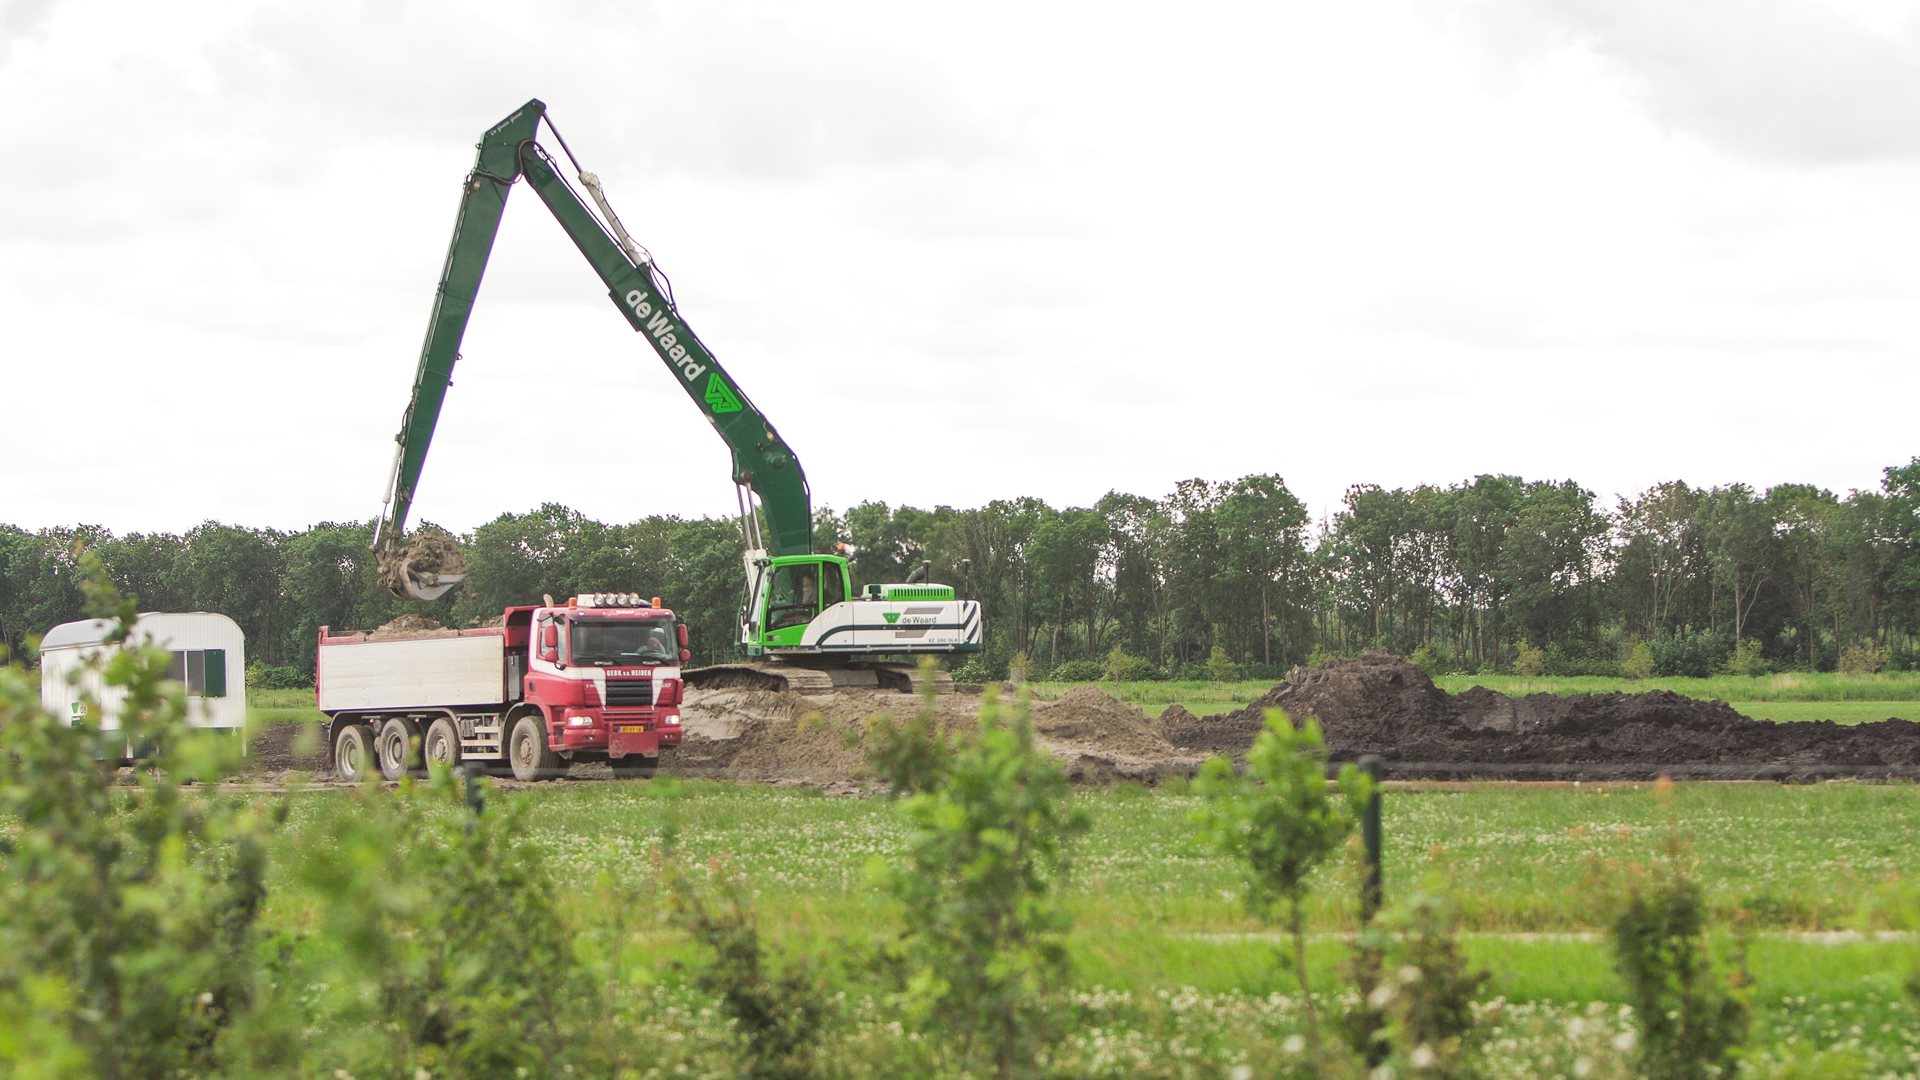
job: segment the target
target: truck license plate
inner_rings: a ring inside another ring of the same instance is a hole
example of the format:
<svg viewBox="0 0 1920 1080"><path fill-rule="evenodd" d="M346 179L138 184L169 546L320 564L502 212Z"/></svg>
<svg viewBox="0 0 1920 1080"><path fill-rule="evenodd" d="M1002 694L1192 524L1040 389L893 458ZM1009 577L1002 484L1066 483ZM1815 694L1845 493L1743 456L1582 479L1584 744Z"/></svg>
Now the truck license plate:
<svg viewBox="0 0 1920 1080"><path fill-rule="evenodd" d="M636 725L622 725L616 727L616 732L620 734L630 734L645 733L645 726Z"/></svg>

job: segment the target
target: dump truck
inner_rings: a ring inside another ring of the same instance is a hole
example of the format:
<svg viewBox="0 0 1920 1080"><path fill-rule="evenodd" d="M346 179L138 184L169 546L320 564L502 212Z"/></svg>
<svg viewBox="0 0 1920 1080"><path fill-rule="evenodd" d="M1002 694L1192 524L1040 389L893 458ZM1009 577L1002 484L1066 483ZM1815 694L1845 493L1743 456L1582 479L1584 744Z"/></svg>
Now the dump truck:
<svg viewBox="0 0 1920 1080"><path fill-rule="evenodd" d="M318 634L315 686L318 709L328 717L328 744L337 776L356 783L376 772L392 781L435 764L451 767L467 763L527 782L561 777L575 761L608 761L616 776L651 778L663 749L680 744L681 665L689 658L686 627L655 599L628 593L597 593L506 609L496 624L475 628L336 632L323 625Z"/></svg>

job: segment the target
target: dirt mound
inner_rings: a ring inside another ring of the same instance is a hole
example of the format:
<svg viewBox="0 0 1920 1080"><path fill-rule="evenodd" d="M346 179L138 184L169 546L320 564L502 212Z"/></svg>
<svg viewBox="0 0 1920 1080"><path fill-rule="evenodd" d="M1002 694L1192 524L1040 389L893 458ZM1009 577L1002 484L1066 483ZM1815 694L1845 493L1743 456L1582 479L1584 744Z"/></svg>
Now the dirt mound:
<svg viewBox="0 0 1920 1080"><path fill-rule="evenodd" d="M1562 696L1537 694L1516 698L1478 687L1454 697L1438 689L1423 672L1388 652L1373 652L1356 658L1331 660L1310 670L1297 669L1252 706L1220 717L1199 719L1183 710L1163 716L1161 727L1174 746L1202 752L1244 754L1263 725L1266 708L1282 708L1293 718L1317 717L1334 760L1352 760L1367 753L1383 757L1392 776L1622 779L1651 777L1665 771L1678 778L1811 779L1832 776L1881 777L1920 775L1920 726L1900 719L1848 727L1826 722L1777 723L1747 719L1722 702L1699 701L1668 692Z"/></svg>
<svg viewBox="0 0 1920 1080"><path fill-rule="evenodd" d="M1103 781L1123 778L1148 779L1173 773L1186 774L1198 766L1200 756L1174 748L1139 707L1120 701L1092 687L1078 687L1054 702L1036 704L1032 711L1035 733L1041 745L1064 763L1071 780Z"/></svg>
<svg viewBox="0 0 1920 1080"><path fill-rule="evenodd" d="M825 784L868 781L865 736L870 720L881 713L904 718L921 707L918 699L888 691L845 689L825 695L801 695L734 688L690 690L682 709L684 744L663 754L663 772L727 779ZM1090 782L1154 778L1193 771L1201 756L1170 745L1143 711L1091 688L1078 688L1056 702L1035 702L1030 710L1037 742L1061 761L1071 779ZM980 697L958 693L935 699L938 720L951 728L968 729L977 723Z"/></svg>

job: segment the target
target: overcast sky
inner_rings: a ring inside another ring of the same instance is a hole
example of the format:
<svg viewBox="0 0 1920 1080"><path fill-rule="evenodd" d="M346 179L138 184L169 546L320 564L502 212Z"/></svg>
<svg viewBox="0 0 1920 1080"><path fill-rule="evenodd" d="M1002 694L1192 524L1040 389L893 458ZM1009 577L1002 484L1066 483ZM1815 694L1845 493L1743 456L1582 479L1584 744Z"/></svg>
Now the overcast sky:
<svg viewBox="0 0 1920 1080"><path fill-rule="evenodd" d="M966 507L1020 494L1087 506L1111 489L1160 497L1182 478L1276 473L1319 514L1336 509L1348 484L1449 484L1489 471L1582 482L1606 503L1664 480L1866 488L1915 455L1920 304L1920 23L1915 4L1856 0L1577 0L1143 5L559 2L148 4L94 0L0 1L0 93L12 119L0 210L0 318L5 361L0 523L178 532L206 519L291 529L376 515L472 147L482 132L535 96L674 283L682 313L801 456L819 507L878 501ZM529 191L512 198L416 501L415 517L460 529L553 500L605 521L732 513L727 451Z"/></svg>

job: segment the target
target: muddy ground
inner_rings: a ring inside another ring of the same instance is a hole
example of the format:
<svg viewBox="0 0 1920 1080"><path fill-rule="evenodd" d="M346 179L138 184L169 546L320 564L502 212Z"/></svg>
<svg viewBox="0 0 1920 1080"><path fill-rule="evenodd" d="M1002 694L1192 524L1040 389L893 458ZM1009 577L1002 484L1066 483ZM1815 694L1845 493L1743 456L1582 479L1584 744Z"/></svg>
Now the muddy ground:
<svg viewBox="0 0 1920 1080"><path fill-rule="evenodd" d="M1160 717L1160 728L1174 745L1193 752L1243 755L1261 726L1266 708L1280 708L1296 719L1310 715L1320 720L1332 758L1348 762L1368 753L1384 758L1390 776L1406 778L1647 779L1666 772L1675 778L1809 780L1830 777L1888 778L1920 776L1920 724L1894 719L1848 727L1827 721L1778 723L1748 719L1722 702L1700 701L1664 691L1565 696L1538 694L1515 698L1479 687L1456 696L1438 689L1423 672L1390 653L1376 652L1296 671L1251 706L1225 716L1198 718L1175 706Z"/></svg>
<svg viewBox="0 0 1920 1080"><path fill-rule="evenodd" d="M1828 722L1774 723L1747 719L1725 705L1664 693L1511 697L1478 687L1456 696L1440 691L1423 672L1389 653L1377 652L1297 670L1246 710L1202 719L1175 705L1156 718L1089 686L1031 707L1036 736L1078 782L1097 783L1188 775L1212 754L1245 755L1271 707L1319 719L1335 762L1378 754L1392 779L1649 779L1664 773L1684 779L1920 778L1920 725L1901 719L1845 727ZM855 792L870 785L862 738L873 716L908 714L918 700L892 692L850 689L819 696L727 689L689 692L683 710L685 743L663 755L662 774L817 786ZM295 725L276 725L253 738L251 777L270 782L327 770L320 739ZM937 699L938 717L948 725L972 725L982 698L958 692ZM609 776L606 765L580 765L570 775L585 778Z"/></svg>
<svg viewBox="0 0 1920 1080"><path fill-rule="evenodd" d="M890 691L846 689L823 695L782 694L750 689L688 690L682 709L684 744L662 754L661 774L733 780L801 784L848 790L861 790L870 783L863 741L869 722L883 714L904 717L920 707L918 698ZM1082 687L1053 702L1034 702L1031 713L1038 742L1062 761L1070 777L1079 782L1100 783L1126 779L1149 781L1194 772L1205 755L1172 746L1141 708L1118 701L1094 688ZM298 774L324 775L329 767L318 733L294 724L280 724L257 734L250 745L252 779L285 783ZM976 693L953 693L936 699L938 719L950 726L973 727L983 698ZM568 775L585 778L611 776L605 764L576 764Z"/></svg>

